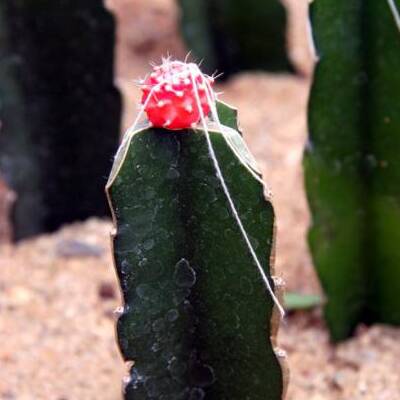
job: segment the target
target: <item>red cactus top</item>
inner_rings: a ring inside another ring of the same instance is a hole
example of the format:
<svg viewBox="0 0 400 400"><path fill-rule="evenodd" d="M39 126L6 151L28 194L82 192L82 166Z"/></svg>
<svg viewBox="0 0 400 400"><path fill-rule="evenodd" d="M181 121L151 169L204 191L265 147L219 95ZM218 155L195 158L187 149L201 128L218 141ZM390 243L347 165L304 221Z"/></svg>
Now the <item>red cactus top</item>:
<svg viewBox="0 0 400 400"><path fill-rule="evenodd" d="M201 73L197 65L192 63L186 63L178 61L172 61L166 60L160 65L154 67L152 72L145 80L142 86L143 97L141 101L148 118L151 124L156 127L161 127L173 130L189 128L200 121L202 117L208 116L210 109L210 103L213 97L211 90L214 79Z"/></svg>

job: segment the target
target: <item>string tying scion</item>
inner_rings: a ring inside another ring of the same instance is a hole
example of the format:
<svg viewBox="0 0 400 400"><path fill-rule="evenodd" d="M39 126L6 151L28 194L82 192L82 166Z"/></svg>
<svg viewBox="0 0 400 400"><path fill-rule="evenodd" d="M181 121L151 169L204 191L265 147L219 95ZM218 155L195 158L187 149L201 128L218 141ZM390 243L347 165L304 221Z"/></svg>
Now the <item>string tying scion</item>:
<svg viewBox="0 0 400 400"><path fill-rule="evenodd" d="M231 142L227 133L229 128L222 125L219 119L216 106L216 95L212 88L214 78L203 74L197 64L163 59L162 65L154 67L153 71L144 81L142 85L142 108L135 122L136 126L144 111L153 126L174 130L200 127L204 132L210 157L232 213L251 256L272 299L283 317L285 313L283 308L273 290L270 282L259 260L243 224L223 175L210 137L207 118L210 113L219 130L232 150L246 168L259 182L263 183L261 179L257 174L240 155Z"/></svg>
<svg viewBox="0 0 400 400"><path fill-rule="evenodd" d="M143 108L150 122L157 127L165 127L172 130L177 130L187 128L200 120L200 110L206 116L210 111L210 105L207 99L205 88L203 81L205 79L210 86L215 80L211 77L204 77L199 69L195 74L193 83L190 77L191 71L188 66L196 64L188 64L177 61L170 61L167 59L159 66L154 67L154 71L147 77L142 86L142 90L143 94L142 99ZM193 95L195 88L199 93L199 102ZM157 86L156 96L153 89Z"/></svg>

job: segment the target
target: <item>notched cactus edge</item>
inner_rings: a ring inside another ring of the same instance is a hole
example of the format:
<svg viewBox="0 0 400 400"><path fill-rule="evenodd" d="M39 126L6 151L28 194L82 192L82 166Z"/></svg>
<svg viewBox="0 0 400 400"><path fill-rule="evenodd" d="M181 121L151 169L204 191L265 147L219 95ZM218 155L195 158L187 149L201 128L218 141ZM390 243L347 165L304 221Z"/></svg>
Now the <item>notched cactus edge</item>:
<svg viewBox="0 0 400 400"><path fill-rule="evenodd" d="M115 229L112 235L115 267L120 281L124 303L124 310L117 323L118 342L125 361L134 361L124 388L125 399L240 399L281 400L284 396L287 374L281 350L274 351L279 317L245 245L232 216L213 167L202 130L172 131L145 127L126 134L116 157L106 190L112 212ZM225 178L253 245L268 274L272 274L274 218L271 202L265 200L262 185L251 176L231 150L221 133L210 129L210 136ZM221 122L228 126L237 127L236 111L219 102L218 106ZM238 132L236 140L242 140Z"/></svg>

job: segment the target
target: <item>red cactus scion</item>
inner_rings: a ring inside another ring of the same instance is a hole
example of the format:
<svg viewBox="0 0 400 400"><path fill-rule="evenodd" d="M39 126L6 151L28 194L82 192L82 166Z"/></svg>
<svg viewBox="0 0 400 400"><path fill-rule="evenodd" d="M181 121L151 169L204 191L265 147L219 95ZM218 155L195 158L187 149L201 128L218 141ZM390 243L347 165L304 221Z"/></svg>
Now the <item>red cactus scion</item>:
<svg viewBox="0 0 400 400"><path fill-rule="evenodd" d="M142 104L149 120L153 126L175 130L189 128L200 121L201 117L199 106L199 101L205 117L209 114L210 110L209 99L211 98L210 93L207 98L207 91L214 82L213 78L202 74L200 70L196 64L165 60L160 66L155 66L152 73L145 80L142 86L143 95L142 98ZM198 98L196 97L195 89L198 94Z"/></svg>

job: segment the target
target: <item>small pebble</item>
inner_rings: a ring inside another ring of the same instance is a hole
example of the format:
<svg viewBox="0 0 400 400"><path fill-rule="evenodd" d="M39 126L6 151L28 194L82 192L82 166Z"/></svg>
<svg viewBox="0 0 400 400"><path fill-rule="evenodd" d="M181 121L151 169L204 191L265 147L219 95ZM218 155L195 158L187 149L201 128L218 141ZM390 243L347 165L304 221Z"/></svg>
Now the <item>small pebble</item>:
<svg viewBox="0 0 400 400"><path fill-rule="evenodd" d="M100 257L104 254L104 249L97 245L87 243L82 241L76 240L61 240L56 244L55 249L57 256L65 258L82 257Z"/></svg>
<svg viewBox="0 0 400 400"><path fill-rule="evenodd" d="M108 300L115 299L116 297L115 289L113 284L109 282L102 282L99 286L98 290L98 294L100 298L104 300Z"/></svg>

